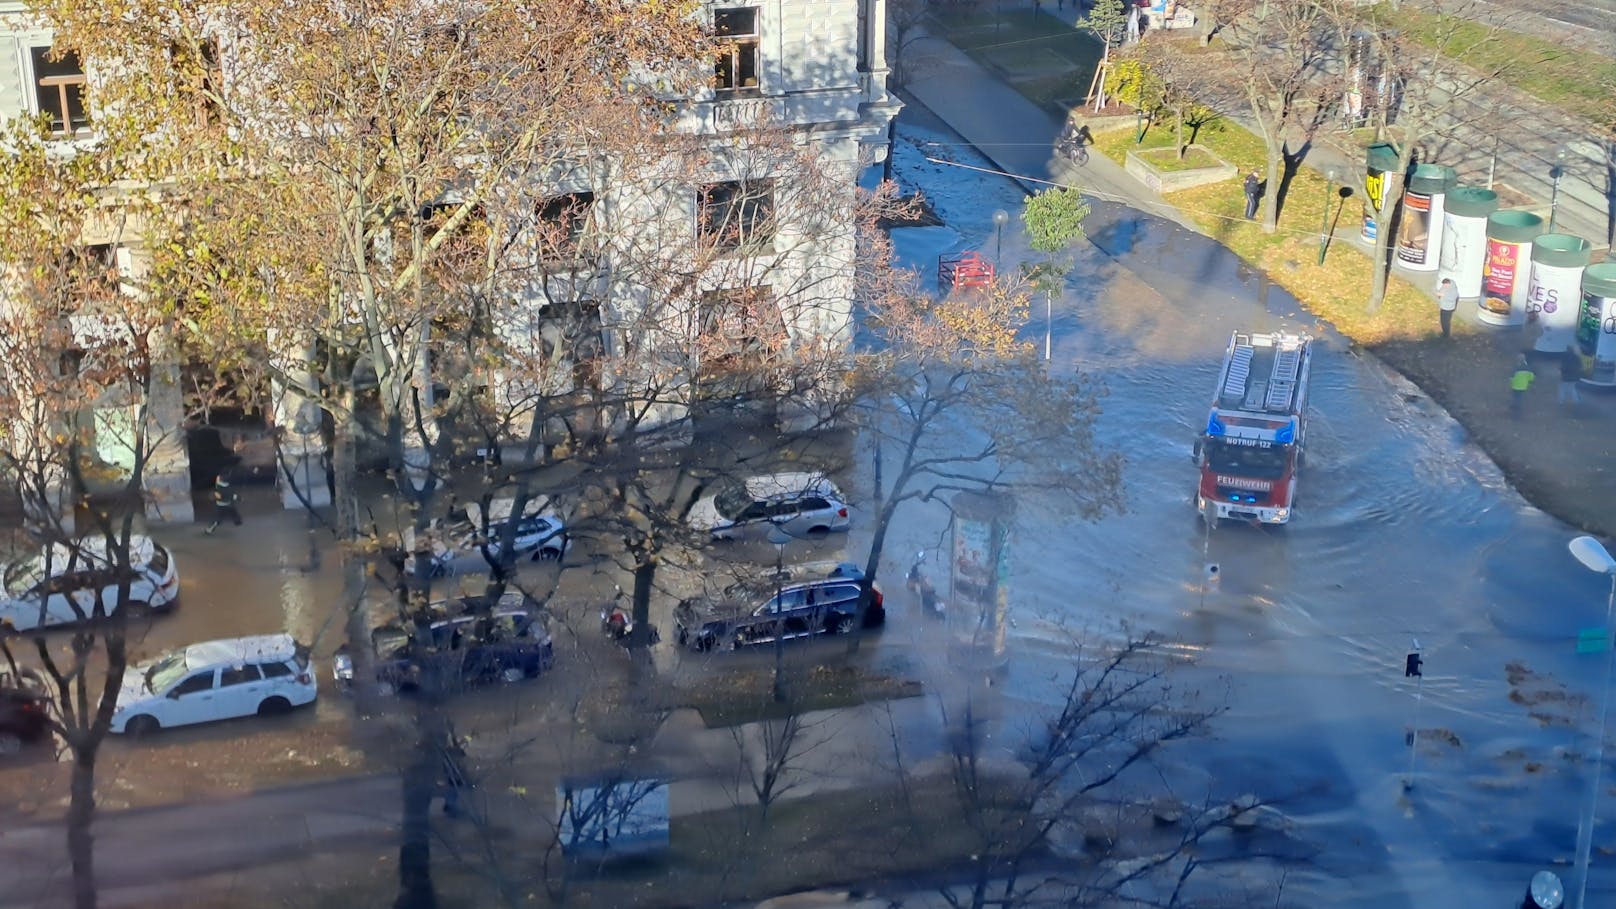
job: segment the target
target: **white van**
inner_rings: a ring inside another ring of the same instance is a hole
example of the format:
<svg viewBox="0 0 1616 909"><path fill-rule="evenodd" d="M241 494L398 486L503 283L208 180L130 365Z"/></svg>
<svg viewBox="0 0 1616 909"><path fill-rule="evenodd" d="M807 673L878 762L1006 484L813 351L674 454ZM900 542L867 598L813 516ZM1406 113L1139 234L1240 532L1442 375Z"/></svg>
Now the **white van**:
<svg viewBox="0 0 1616 909"><path fill-rule="evenodd" d="M21 632L44 626L71 624L89 617L94 612L97 595L107 615L118 609L118 579L114 557L109 556L105 537L90 537L71 543L55 543L34 557L8 565L3 572L4 596L0 598L0 616ZM131 611L168 610L177 605L180 587L175 560L168 550L144 535L131 535L129 542L130 575L128 601Z"/></svg>
<svg viewBox="0 0 1616 909"><path fill-rule="evenodd" d="M111 723L111 732L139 736L164 728L253 715L274 715L315 701L318 689L311 669L309 650L287 634L273 634L196 643L126 671Z"/></svg>

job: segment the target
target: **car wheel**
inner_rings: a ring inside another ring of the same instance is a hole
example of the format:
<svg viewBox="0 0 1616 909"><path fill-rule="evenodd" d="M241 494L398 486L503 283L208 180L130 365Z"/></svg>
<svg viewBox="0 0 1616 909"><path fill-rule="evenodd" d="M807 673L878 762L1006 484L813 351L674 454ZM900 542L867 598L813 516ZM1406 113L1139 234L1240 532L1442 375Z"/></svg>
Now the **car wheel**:
<svg viewBox="0 0 1616 909"><path fill-rule="evenodd" d="M817 525L807 529L806 536L813 538L827 537L830 531L829 527L822 525Z"/></svg>
<svg viewBox="0 0 1616 909"><path fill-rule="evenodd" d="M0 734L0 755L6 756L15 755L22 749L23 741L21 736L11 730L2 730Z"/></svg>
<svg viewBox="0 0 1616 909"><path fill-rule="evenodd" d="M262 701L258 707L257 713L262 716L280 715L291 710L291 704L285 697L273 696Z"/></svg>
<svg viewBox="0 0 1616 909"><path fill-rule="evenodd" d="M706 652L712 650L716 643L715 638L711 635L699 635L695 642L695 649L699 652Z"/></svg>
<svg viewBox="0 0 1616 909"><path fill-rule="evenodd" d="M527 673L520 667L513 666L503 669L500 674L502 681L509 683L514 683L522 681L527 678Z"/></svg>
<svg viewBox="0 0 1616 909"><path fill-rule="evenodd" d="M835 613L826 618L825 628L826 633L833 635L846 634L850 629L851 623L845 615L839 613Z"/></svg>
<svg viewBox="0 0 1616 909"><path fill-rule="evenodd" d="M560 550L542 547L533 552L531 560L535 562L559 561L561 557Z"/></svg>
<svg viewBox="0 0 1616 909"><path fill-rule="evenodd" d="M125 727L126 734L137 739L144 738L151 735L160 729L160 724L154 717L147 715L139 715L129 719Z"/></svg>
<svg viewBox="0 0 1616 909"><path fill-rule="evenodd" d="M149 617L154 611L149 601L139 600L131 600L125 607L128 611L128 615L135 618L140 618Z"/></svg>

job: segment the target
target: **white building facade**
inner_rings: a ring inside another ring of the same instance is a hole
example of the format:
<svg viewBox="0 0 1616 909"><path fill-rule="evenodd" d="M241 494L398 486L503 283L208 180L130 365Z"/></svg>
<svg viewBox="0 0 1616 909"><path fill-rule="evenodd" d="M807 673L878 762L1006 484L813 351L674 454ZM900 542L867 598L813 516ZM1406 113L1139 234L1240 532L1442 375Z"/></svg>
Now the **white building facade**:
<svg viewBox="0 0 1616 909"><path fill-rule="evenodd" d="M652 297L665 291L647 272L644 255L629 256L627 246L646 247L644 231L656 232L655 244L672 255L705 242L732 243L734 249L700 270L699 286L686 290L696 300L745 299L745 308L795 341L850 343L854 282L856 181L861 167L884 157L889 123L901 106L887 91L885 0L738 0L712 3L704 13L727 47L717 62L712 87L679 104L675 129L706 141L705 167L649 184L613 185L609 174L571 175L545 191L600 241L586 266L542 269L541 285L516 312L532 317L500 328L549 351L580 340L556 331L544 303L559 298L592 302L603 366L618 381L633 381L630 359ZM51 59L51 37L17 0L0 0L0 118L46 115L63 138L88 135L93 123L84 98L85 70L78 59ZM281 430L283 498L288 506L328 501L325 481L315 472L323 453L318 431L304 403L278 388L272 416ZM808 194L744 150L744 136L766 130L808 151L827 177ZM175 443L151 464L146 477L154 516L169 520L190 520L184 445ZM142 269L138 238L112 239L118 266L133 277ZM734 335L742 329L721 318L692 311L695 332ZM496 377L495 392L513 400L536 391ZM828 220L833 226L803 227L805 219ZM307 338L287 340L289 350L307 345ZM767 220L767 237L751 231ZM567 285L562 293L543 293L557 284ZM298 477L296 495L287 476Z"/></svg>

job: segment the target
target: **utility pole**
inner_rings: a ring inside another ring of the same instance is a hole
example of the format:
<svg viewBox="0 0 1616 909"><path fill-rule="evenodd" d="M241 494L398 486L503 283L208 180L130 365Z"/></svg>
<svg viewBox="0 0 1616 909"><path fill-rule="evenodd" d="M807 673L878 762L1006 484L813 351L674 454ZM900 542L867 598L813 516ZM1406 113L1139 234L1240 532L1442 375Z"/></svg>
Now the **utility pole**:
<svg viewBox="0 0 1616 909"><path fill-rule="evenodd" d="M1414 783L1414 778L1417 756L1419 727L1423 694L1423 660L1418 640L1413 638L1411 651L1405 657L1405 677L1416 677L1416 695L1411 730L1407 737L1407 743L1410 748L1409 770L1403 784L1404 791L1412 790Z"/></svg>

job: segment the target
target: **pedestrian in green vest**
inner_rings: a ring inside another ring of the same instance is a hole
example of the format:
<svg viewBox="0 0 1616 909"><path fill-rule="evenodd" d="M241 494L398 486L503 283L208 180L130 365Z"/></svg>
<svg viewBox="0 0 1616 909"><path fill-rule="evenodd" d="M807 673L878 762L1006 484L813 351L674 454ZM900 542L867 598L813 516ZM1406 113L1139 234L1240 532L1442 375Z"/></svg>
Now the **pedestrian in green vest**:
<svg viewBox="0 0 1616 909"><path fill-rule="evenodd" d="M1511 416L1518 419L1521 413L1522 405L1525 395L1535 378L1535 374L1531 369L1526 357L1523 353L1517 357L1514 370L1510 378L1511 400L1510 408Z"/></svg>

